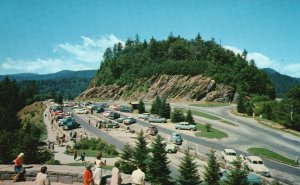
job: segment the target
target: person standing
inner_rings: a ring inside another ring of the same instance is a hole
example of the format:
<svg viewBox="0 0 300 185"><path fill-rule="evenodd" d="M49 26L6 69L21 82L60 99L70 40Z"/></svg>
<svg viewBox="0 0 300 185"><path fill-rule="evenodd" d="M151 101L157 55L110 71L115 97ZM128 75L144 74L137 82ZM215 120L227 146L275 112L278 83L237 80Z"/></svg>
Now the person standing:
<svg viewBox="0 0 300 185"><path fill-rule="evenodd" d="M50 185L50 182L46 173L47 172L47 168L46 166L42 166L40 171L42 171L38 173L36 177L36 185Z"/></svg>
<svg viewBox="0 0 300 185"><path fill-rule="evenodd" d="M112 170L112 175L110 183L110 185L120 185L122 182L122 180L119 168L120 164L118 161L116 163L115 161L114 168Z"/></svg>
<svg viewBox="0 0 300 185"><path fill-rule="evenodd" d="M93 179L93 174L91 170L92 165L90 164L88 164L87 163L86 168L83 174L84 185L89 185L94 182Z"/></svg>
<svg viewBox="0 0 300 185"><path fill-rule="evenodd" d="M77 149L75 147L73 151L74 160L76 160L77 156Z"/></svg>
<svg viewBox="0 0 300 185"><path fill-rule="evenodd" d="M141 166L139 163L137 166L137 170L135 170L133 171L130 179L132 184L135 185L144 185L145 183L145 173L141 170Z"/></svg>
<svg viewBox="0 0 300 185"><path fill-rule="evenodd" d="M85 152L83 150L81 153L81 159L83 163L85 160Z"/></svg>
<svg viewBox="0 0 300 185"><path fill-rule="evenodd" d="M96 185L100 185L102 176L102 169L101 167L106 165L106 162L104 162L101 160L102 154L100 153L98 153L96 157L95 163L95 167L96 167L94 172L93 173L94 184Z"/></svg>

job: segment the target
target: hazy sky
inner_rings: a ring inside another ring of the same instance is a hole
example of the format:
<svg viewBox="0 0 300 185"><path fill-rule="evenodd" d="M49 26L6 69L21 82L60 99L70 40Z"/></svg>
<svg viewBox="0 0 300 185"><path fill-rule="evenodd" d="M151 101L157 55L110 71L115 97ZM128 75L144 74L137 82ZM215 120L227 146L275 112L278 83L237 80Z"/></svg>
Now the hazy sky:
<svg viewBox="0 0 300 185"><path fill-rule="evenodd" d="M149 40L152 36L160 40L166 39L170 32L188 39L193 39L199 32L206 41L213 38L225 48L238 52L245 48L248 52L248 58L254 59L259 68L270 67L284 74L300 78L300 0L187 0L148 0L120 0L116 1L86 0L49 0L45 1L35 0L0 0L0 74L7 74L29 72L41 74L55 72L66 69L72 70L95 69L99 68L104 50L117 42L123 42L129 37L134 38L137 33L141 39Z"/></svg>

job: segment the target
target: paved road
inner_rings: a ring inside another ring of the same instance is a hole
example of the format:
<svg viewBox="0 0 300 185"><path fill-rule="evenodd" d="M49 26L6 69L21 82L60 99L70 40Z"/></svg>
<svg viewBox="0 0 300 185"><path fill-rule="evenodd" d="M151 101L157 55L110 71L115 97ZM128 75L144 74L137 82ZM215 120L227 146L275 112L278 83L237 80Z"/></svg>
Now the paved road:
<svg viewBox="0 0 300 185"><path fill-rule="evenodd" d="M88 131L97 136L101 137L106 141L111 144L115 145L118 150L122 149L122 148L125 143L113 137L98 129L95 129L95 127L90 125L84 120L75 114L74 113L74 118ZM184 134L181 134L184 140L189 141L189 142L199 144L207 147L216 149L220 151L228 147L227 143L218 142L206 140L198 138ZM300 169L288 166L278 163L265 159L264 159L266 166L267 166L271 169L275 169L292 175L299 176L300 172ZM159 129L162 133L170 135L174 130L167 129L159 126L160 125L157 125ZM153 124L151 124L147 122L139 120L138 119L136 124L146 127L147 127ZM242 151L237 147L231 147L234 148L239 154L250 155L246 152ZM178 170L172 166L171 170L172 172L172 176L177 176L178 174ZM70 111L71 109L66 107L66 111ZM126 115L121 115L124 116Z"/></svg>

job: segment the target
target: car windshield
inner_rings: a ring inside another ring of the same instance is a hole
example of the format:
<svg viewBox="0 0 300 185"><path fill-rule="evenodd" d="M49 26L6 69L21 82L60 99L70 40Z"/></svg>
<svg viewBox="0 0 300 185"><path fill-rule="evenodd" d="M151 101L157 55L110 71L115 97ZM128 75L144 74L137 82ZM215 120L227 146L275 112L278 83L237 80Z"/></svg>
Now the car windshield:
<svg viewBox="0 0 300 185"><path fill-rule="evenodd" d="M228 153L228 155L232 156L236 156L236 153Z"/></svg>
<svg viewBox="0 0 300 185"><path fill-rule="evenodd" d="M258 161L258 164L263 164L263 161Z"/></svg>

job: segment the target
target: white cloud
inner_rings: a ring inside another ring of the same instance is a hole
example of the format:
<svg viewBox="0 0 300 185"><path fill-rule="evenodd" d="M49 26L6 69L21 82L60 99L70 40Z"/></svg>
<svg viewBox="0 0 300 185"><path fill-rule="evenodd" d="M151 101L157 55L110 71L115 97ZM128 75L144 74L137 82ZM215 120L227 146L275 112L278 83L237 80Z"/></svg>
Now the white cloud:
<svg viewBox="0 0 300 185"><path fill-rule="evenodd" d="M300 65L299 63L295 64L286 64L280 63L274 60L273 60L261 53L255 52L249 52L247 55L247 60L254 60L257 67L260 68L271 68L279 72L279 73L287 75L293 77L300 77ZM231 46L224 46L224 48L232 51L237 54L242 54L243 51L241 49Z"/></svg>
<svg viewBox="0 0 300 185"><path fill-rule="evenodd" d="M36 73L43 74L57 72L63 70L72 70L76 71L79 70L94 69L98 69L100 65L104 51L109 47L113 47L114 44L120 42L124 45L124 42L115 36L111 34L107 36L102 36L98 38L94 39L85 36L81 36L82 42L81 44L71 44L67 42L65 43L56 45L53 50L53 55L60 54L60 57L52 57L44 59L39 58L31 60L25 59L14 59L9 57L8 56L0 66L0 74L30 73Z"/></svg>
<svg viewBox="0 0 300 185"><path fill-rule="evenodd" d="M124 42L113 35L112 34L108 36L101 36L101 37L97 39L93 39L85 36L81 36L83 42L81 45L75 44L71 44L67 42L62 44L58 44L55 48L55 51L58 51L60 49L66 52L72 56L73 57L80 61L92 63L95 63L101 61L103 54L106 49L106 48L111 47L116 43L120 42L124 45Z"/></svg>

